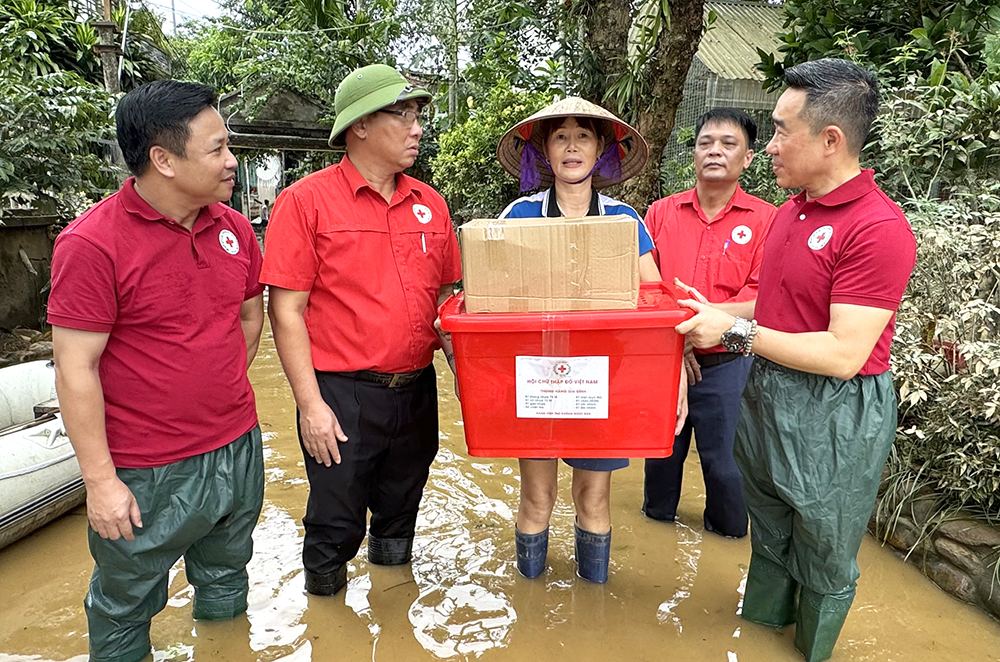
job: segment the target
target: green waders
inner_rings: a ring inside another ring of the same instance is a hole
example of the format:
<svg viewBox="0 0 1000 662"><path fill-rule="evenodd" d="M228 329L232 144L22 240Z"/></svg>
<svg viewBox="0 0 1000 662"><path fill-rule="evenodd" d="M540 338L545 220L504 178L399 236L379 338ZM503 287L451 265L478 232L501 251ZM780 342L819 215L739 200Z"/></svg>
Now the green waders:
<svg viewBox="0 0 1000 662"><path fill-rule="evenodd" d="M261 510L263 495L263 454L260 428L256 427L233 442L217 450L160 467L148 469L118 469L118 477L130 488L140 507L144 527L133 527L135 540L105 540L89 529L89 546L96 563L84 605L88 620L90 660L94 662L135 662L150 653L150 621L167 603L169 570L180 557L184 556L186 576L195 589L193 616L199 619L230 619L247 609L248 579L246 567L252 556L252 534Z"/></svg>
<svg viewBox="0 0 1000 662"><path fill-rule="evenodd" d="M734 454L744 478L744 488L751 521L752 554L741 613L746 620L778 627L796 622L796 645L808 662L829 659L851 605L859 573L856 558L872 510L883 467L893 442L897 420L897 400L889 372L845 380L799 372L757 357L743 393Z"/></svg>

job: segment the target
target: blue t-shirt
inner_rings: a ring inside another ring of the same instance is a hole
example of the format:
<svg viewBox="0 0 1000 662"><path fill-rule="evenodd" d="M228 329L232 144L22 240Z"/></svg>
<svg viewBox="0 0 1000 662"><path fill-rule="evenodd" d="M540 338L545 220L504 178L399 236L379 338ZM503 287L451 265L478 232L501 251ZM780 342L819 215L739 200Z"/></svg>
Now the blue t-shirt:
<svg viewBox="0 0 1000 662"><path fill-rule="evenodd" d="M562 216L555 201L554 192L551 188L531 195L519 198L508 205L498 218L538 218ZM639 251L640 255L650 252L654 246L650 235L641 217L632 207L595 191L596 195L592 196L591 207L588 215L597 216L607 216L623 214L631 216L637 220L639 231Z"/></svg>

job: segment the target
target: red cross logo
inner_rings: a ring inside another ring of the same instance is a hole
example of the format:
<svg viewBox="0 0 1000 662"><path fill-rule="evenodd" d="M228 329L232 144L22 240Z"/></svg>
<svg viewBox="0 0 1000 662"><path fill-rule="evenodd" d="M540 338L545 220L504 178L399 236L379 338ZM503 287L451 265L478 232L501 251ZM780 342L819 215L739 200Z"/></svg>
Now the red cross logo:
<svg viewBox="0 0 1000 662"><path fill-rule="evenodd" d="M567 367L563 364L559 364L561 365L556 366L556 371L560 374L565 374L567 371Z"/></svg>
<svg viewBox="0 0 1000 662"><path fill-rule="evenodd" d="M433 214L430 208L421 204L413 204L412 210L417 221L422 224L427 224L432 220Z"/></svg>
<svg viewBox="0 0 1000 662"><path fill-rule="evenodd" d="M739 245L744 245L750 242L753 236L752 229L745 225L739 225L732 229L731 237L732 241Z"/></svg>
<svg viewBox="0 0 1000 662"><path fill-rule="evenodd" d="M232 255L236 255L239 251L239 242L233 232L227 229L223 229L219 234L219 242L224 251Z"/></svg>
<svg viewBox="0 0 1000 662"><path fill-rule="evenodd" d="M817 251L826 246L831 239L834 232L832 226L826 225L816 229L810 236L807 243L808 247L812 250Z"/></svg>
<svg viewBox="0 0 1000 662"><path fill-rule="evenodd" d="M554 374L558 377L566 377L571 373L572 369L570 365L567 361L559 361L553 365L552 369Z"/></svg>

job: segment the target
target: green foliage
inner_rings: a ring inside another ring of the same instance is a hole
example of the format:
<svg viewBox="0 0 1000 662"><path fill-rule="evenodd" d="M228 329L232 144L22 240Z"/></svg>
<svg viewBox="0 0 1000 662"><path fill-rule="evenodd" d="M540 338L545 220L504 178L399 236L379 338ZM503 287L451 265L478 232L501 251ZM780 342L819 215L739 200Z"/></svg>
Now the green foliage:
<svg viewBox="0 0 1000 662"><path fill-rule="evenodd" d="M896 446L903 466L931 481L948 505L971 509L995 517L1000 516L1000 344L997 340L1000 327L1000 199L992 196L976 210L963 200L949 202L927 201L911 204L907 213L919 242L918 258L911 285L898 314L893 366L901 400L901 424Z"/></svg>
<svg viewBox="0 0 1000 662"><path fill-rule="evenodd" d="M162 30L161 20L146 7L133 8L129 13L124 4L112 9L112 20L118 27L119 32L125 36L125 44L120 83L122 91L127 92L145 83L166 78L171 75L171 60L174 56L174 52ZM93 82L103 84L103 77Z"/></svg>
<svg viewBox="0 0 1000 662"><path fill-rule="evenodd" d="M766 87L775 89L781 86L784 69L800 62L827 57L848 57L878 68L888 67L886 73L903 78L911 71L927 71L935 61L945 66L945 70L960 73L971 79L983 72L982 52L988 35L995 34L1000 23L1000 1L989 0L785 0L783 7L787 16L780 50L785 56L779 61L771 54L758 50L762 60L759 67L767 76ZM911 58L904 66L894 61L903 47L912 47Z"/></svg>
<svg viewBox="0 0 1000 662"><path fill-rule="evenodd" d="M525 92L514 89L509 82L500 81L480 103L474 101L468 120L443 133L440 138L438 155L432 162L435 185L448 201L455 222L459 223L475 218L495 217L507 204L518 197L518 182L504 172L497 161L496 150L500 138L512 126L551 101L551 96L541 92Z"/></svg>
<svg viewBox="0 0 1000 662"><path fill-rule="evenodd" d="M395 12L395 0L376 0L364 3L356 12L346 12L344 5L331 1L303 3L289 2L268 3L264 0L249 0L245 3L230 2L232 14L212 23L198 22L185 26L185 35L177 41L185 61L183 76L211 86L223 93L239 89L254 93L254 97L245 99L245 109L252 118L254 109L272 91L281 87L293 90L319 100L332 110L335 91L343 77L354 68L378 62L392 65L391 44L400 34L400 21Z"/></svg>
<svg viewBox="0 0 1000 662"><path fill-rule="evenodd" d="M0 61L8 63L4 74L31 77L62 71L74 72L92 84L103 86L103 74L99 60L93 50L98 41L96 30L81 18L66 0L10 0L0 5ZM124 3L112 8L112 19L126 36L121 83L122 90L127 91L146 82L167 77L170 73L171 50L162 31L159 18L144 6L127 13ZM128 14L128 30L124 26Z"/></svg>
<svg viewBox="0 0 1000 662"><path fill-rule="evenodd" d="M877 166L881 185L893 198L902 201L918 241L918 263L898 314L893 366L901 400L901 425L896 444L894 474L896 483L935 488L942 510L969 509L994 518L1000 514L1000 345L1000 208L1000 136L995 125L1000 106L1000 52L993 38L984 40L976 60L968 59L962 47L937 53L929 63L910 46L898 47L885 68L908 72L885 94L875 134L864 158ZM975 78L951 69L957 55L968 61L963 68L980 72Z"/></svg>
<svg viewBox="0 0 1000 662"><path fill-rule="evenodd" d="M1000 134L995 121L1000 114L1000 76L985 74L970 82L963 74L952 73L939 82L910 75L907 81L886 95L876 126L876 137L869 149L873 162L878 163L884 188L897 199L967 196L997 190L1000 185L996 177L1000 163Z"/></svg>
<svg viewBox="0 0 1000 662"><path fill-rule="evenodd" d="M99 66L91 50L97 42L97 35L90 26L76 22L74 14L67 3L56 0L6 0L0 7L0 60L3 64L3 76L18 75L25 78L40 76L63 70L71 71L88 78L100 77Z"/></svg>
<svg viewBox="0 0 1000 662"><path fill-rule="evenodd" d="M55 71L24 80L13 77L0 76L0 190L6 202L18 204L51 204L63 215L72 217L80 212L110 184L108 166L97 154L97 141L110 141L115 137L110 119L114 100L100 88L86 82L75 72Z"/></svg>
<svg viewBox="0 0 1000 662"><path fill-rule="evenodd" d="M740 182L744 191L777 206L784 204L788 199L789 194L795 192L780 188L777 184L772 167L772 161L769 155L765 153L761 145L749 167L742 174Z"/></svg>

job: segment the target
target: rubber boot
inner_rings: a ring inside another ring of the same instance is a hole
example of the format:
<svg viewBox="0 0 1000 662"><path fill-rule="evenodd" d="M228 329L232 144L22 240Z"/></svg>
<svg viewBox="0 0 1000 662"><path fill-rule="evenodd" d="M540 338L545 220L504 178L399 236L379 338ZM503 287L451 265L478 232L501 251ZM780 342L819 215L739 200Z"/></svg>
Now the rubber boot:
<svg viewBox="0 0 1000 662"><path fill-rule="evenodd" d="M517 564L518 571L525 577L531 579L540 575L545 571L548 545L548 528L537 534L524 534L515 528L515 537Z"/></svg>
<svg viewBox="0 0 1000 662"><path fill-rule="evenodd" d="M305 587L307 592L313 595L322 596L331 596L335 594L347 584L347 571L346 566L342 566L331 573L323 574L313 573L308 570L305 571Z"/></svg>
<svg viewBox="0 0 1000 662"><path fill-rule="evenodd" d="M369 534L368 543L368 559L370 563L389 566L407 564L411 559L413 538L378 538Z"/></svg>
<svg viewBox="0 0 1000 662"><path fill-rule="evenodd" d="M855 593L854 589L835 595L818 594L803 587L800 594L796 622L795 645L805 658L806 662L821 662L830 658L853 601Z"/></svg>
<svg viewBox="0 0 1000 662"><path fill-rule="evenodd" d="M606 583L608 579L608 572L610 553L611 532L604 534L597 534L582 529L575 523L575 549L578 575L585 580L595 583Z"/></svg>
<svg viewBox="0 0 1000 662"><path fill-rule="evenodd" d="M797 583L785 569L757 554L752 554L746 584L741 615L743 619L760 624L775 627L783 627L795 622L796 596Z"/></svg>

